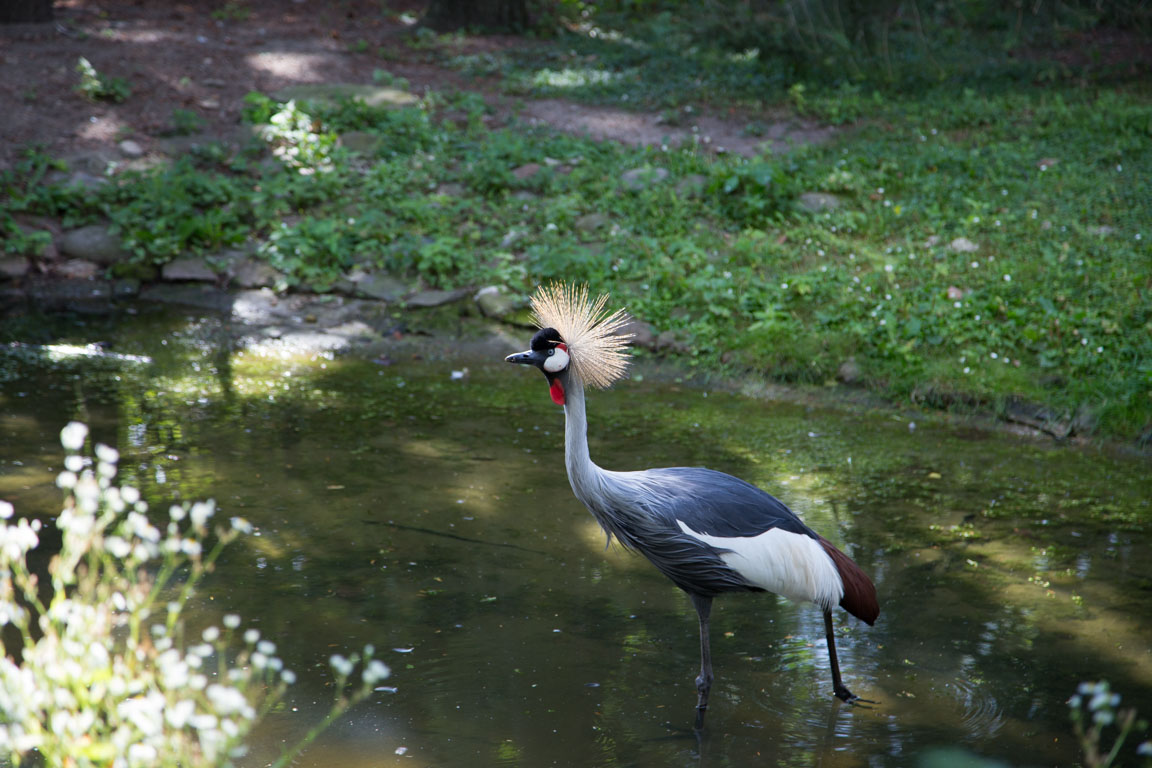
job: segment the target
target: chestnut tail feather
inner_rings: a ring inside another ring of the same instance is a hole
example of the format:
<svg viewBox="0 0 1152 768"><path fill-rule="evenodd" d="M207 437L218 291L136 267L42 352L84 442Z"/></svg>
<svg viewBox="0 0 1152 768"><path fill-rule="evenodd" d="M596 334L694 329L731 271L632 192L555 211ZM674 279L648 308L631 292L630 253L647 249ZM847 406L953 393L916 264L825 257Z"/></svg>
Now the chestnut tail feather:
<svg viewBox="0 0 1152 768"><path fill-rule="evenodd" d="M850 558L826 540L821 538L820 543L833 561L840 575L844 589L844 594L840 604L846 611L869 625L873 625L879 614L879 606L875 587L863 570Z"/></svg>

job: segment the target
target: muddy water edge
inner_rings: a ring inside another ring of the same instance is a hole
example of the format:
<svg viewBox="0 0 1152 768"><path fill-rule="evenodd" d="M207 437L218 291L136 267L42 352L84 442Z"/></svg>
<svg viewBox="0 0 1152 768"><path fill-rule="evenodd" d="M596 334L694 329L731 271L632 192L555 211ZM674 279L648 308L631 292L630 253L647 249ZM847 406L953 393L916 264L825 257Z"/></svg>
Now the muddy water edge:
<svg viewBox="0 0 1152 768"><path fill-rule="evenodd" d="M923 766L981 758L989 765L1070 765L1079 759L1065 703L1080 681L1104 678L1147 717L1152 715L1152 491L1148 459L991 432L926 415L907 416L768 402L648 373L588 400L593 460L612 469L699 464L737 474L777 495L873 574L882 601L882 617L872 629L841 613L837 636L848 686L878 705L849 709L831 698L821 617L817 609L762 595L720 599L712 619L716 685L707 729L698 739L691 730L697 648L695 615L686 599L642 560L612 547L572 495L563 468L563 417L537 374L500 363L501 343L440 343L365 356L295 350L274 340L240 345L227 318L209 313L132 308L132 313L8 317L0 325L0 355L0 494L23 514L51 518L59 510L60 428L72 418L89 422L95 438L120 449L122 473L157 510L174 500L215 498L224 513L248 517L258 532L232 546L194 606L191 621L207 626L234 610L272 639L300 679L285 706L262 725L245 765L264 765L323 712L330 697L326 658L373 643L394 671L382 690L330 730L300 759L299 765L748 765Z"/></svg>

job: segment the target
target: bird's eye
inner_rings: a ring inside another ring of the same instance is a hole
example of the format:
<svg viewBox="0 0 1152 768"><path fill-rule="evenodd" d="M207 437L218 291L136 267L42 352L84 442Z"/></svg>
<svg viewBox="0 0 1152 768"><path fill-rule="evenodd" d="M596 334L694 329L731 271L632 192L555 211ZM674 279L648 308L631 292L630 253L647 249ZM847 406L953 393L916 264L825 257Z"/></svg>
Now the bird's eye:
<svg viewBox="0 0 1152 768"><path fill-rule="evenodd" d="M554 347L549 349L547 353L548 355L549 356L553 356L555 353L555 349Z"/></svg>

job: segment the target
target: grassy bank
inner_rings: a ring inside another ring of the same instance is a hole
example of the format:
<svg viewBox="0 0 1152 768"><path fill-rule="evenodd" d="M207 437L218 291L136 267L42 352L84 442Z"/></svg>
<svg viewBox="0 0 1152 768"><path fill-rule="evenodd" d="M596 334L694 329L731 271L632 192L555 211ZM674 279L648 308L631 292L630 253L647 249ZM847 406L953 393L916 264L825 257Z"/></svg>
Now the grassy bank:
<svg viewBox="0 0 1152 768"><path fill-rule="evenodd" d="M120 271L147 268L192 251L213 252L255 238L259 254L286 274L285 288L329 291L350 270L382 270L440 287L499 283L523 295L550 278L586 281L676 339L672 352L700 369L722 373L753 371L778 381L823 384L845 373L897 400L912 399L941 407L1004 409L1017 400L1048 407L1048 418L1123 439L1147 438L1152 423L1152 103L1144 82L1056 78L1039 86L1033 64L994 76L916 82L790 80L763 62L741 71L740 60L713 50L689 56L659 79L655 68L670 48L638 39L578 35L498 58L460 60L448 38L437 55L459 67L499 72L511 92L649 105L667 110L669 120L690 121L694 102L700 109L726 104L717 61L728 60L738 71L761 72L757 99L738 78L731 85L731 104L753 111L765 98L843 127L836 139L783 156L715 156L692 148L633 148L599 143L513 122L490 128L483 100L471 93L429 93L416 108L373 109L358 103L286 106L259 94L249 97L248 122L271 125L246 149L211 144L168 167L121 176L95 192L41 183L50 160L36 154L4 179L4 209L62 218L67 226L109 218L135 255ZM37 247L0 213L10 252ZM800 204L801 194L826 192L833 207L812 212ZM596 73L575 72L556 63L558 56L594 61ZM337 146L336 136L359 130L361 152Z"/></svg>

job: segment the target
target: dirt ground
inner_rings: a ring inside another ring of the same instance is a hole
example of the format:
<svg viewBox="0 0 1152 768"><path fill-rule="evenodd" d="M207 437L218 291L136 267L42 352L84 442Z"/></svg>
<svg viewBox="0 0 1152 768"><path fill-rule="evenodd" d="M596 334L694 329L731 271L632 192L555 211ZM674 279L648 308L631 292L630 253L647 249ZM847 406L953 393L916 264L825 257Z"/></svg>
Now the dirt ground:
<svg viewBox="0 0 1152 768"><path fill-rule="evenodd" d="M378 0L263 0L157 3L144 0L57 0L54 24L0 26L0 167L11 164L27 144L38 143L53 156L67 157L96 150L111 150L123 139L132 139L144 149L171 129L173 109L189 110L201 116L207 136L228 135L239 122L243 96L250 91L270 92L292 84L327 82L373 83L373 71L380 68L407 79L413 92L454 88L483 92L498 115L517 111L522 119L541 122L597 138L644 144L707 138L707 147L747 154L759 152L765 143L778 150L791 143L824 140L829 130L786 115L767 115L765 136L758 138L742 135L749 116L726 120L724 115L699 114L693 124L675 128L661 124L657 115L575 104L553 99L518 103L502 94L496 81L470 77L430 63L428 55L406 44L414 29L399 16L404 10L419 12L420 4L383 3ZM124 103L90 102L77 92L76 61L83 55L100 73L126 79L133 91ZM460 53L475 53L523 43L515 37L469 37Z"/></svg>

